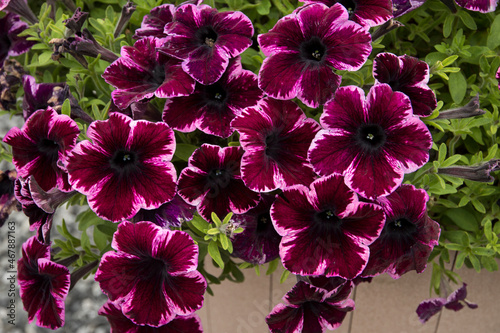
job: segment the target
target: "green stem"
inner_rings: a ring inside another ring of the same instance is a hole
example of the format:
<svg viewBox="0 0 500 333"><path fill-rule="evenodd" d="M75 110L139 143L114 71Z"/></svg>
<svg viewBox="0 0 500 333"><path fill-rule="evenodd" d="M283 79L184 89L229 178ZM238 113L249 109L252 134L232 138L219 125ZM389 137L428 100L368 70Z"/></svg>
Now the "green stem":
<svg viewBox="0 0 500 333"><path fill-rule="evenodd" d="M460 135L455 135L451 140L449 144L449 156L454 156L455 154L455 146L459 139L460 139Z"/></svg>

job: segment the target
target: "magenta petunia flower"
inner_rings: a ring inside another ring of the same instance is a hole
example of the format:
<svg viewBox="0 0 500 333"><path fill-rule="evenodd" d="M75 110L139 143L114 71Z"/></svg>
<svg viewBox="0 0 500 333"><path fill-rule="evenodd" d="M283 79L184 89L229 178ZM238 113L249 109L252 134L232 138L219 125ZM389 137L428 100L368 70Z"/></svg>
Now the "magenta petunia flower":
<svg viewBox="0 0 500 333"><path fill-rule="evenodd" d="M388 84L378 84L371 88L366 100L362 89L354 86L343 87L338 90L334 99L326 104L320 122L324 129L318 132L311 145L308 156L316 172L321 175L340 174L345 176L346 185L363 197L372 199L392 193L402 182L404 174L415 171L427 162L432 144L432 138L427 127L417 116L413 116L409 98L401 92L393 92Z"/></svg>
<svg viewBox="0 0 500 333"><path fill-rule="evenodd" d="M284 189L271 208L271 218L276 231L283 237L280 246L280 254L284 267L294 274L303 275L324 275L328 277L341 277L345 279L353 279L360 274L365 267L370 253L368 246L380 235L385 221L385 216L380 206L371 203L359 202L357 195L346 186L342 176L333 175L315 180L309 188L303 185L296 185Z"/></svg>
<svg viewBox="0 0 500 333"><path fill-rule="evenodd" d="M434 92L429 88L427 84L429 80L429 67L427 63L410 56L404 55L399 57L391 53L380 53L375 57L373 67L373 74L376 84L381 83L386 83L390 85L393 91L399 91L407 95L410 99L412 105L413 113L419 116L429 116L437 106L437 101Z"/></svg>
<svg viewBox="0 0 500 333"><path fill-rule="evenodd" d="M31 323L36 315L37 319L37 326L53 329L61 328L64 324L65 316L65 309L64 302L69 291L70 285L70 274L68 268L50 260L50 246L42 244L33 236L26 241L22 247L22 258L18 260L18 273L17 277L20 287L20 294L24 308L28 313L28 319Z"/></svg>
<svg viewBox="0 0 500 333"><path fill-rule="evenodd" d="M303 111L294 103L290 101L281 101L270 98L265 98L255 107L245 109L242 114L234 119L230 125L240 133L240 143L245 152L242 159L241 168L242 178L246 186L255 191L267 192L280 188L297 184L309 185L313 180L315 175L310 164L307 160L307 152L312 140L320 128L319 124L312 119L306 117Z"/></svg>
<svg viewBox="0 0 500 333"><path fill-rule="evenodd" d="M370 247L370 258L362 276L374 276L386 272L395 279L413 269L419 274L425 270L430 253L438 243L440 228L438 223L428 217L426 204L429 197L424 189L417 189L412 185L404 184L388 196L379 198L376 202L383 207L386 217L386 223L380 236Z"/></svg>
<svg viewBox="0 0 500 333"><path fill-rule="evenodd" d="M266 322L268 325L271 333L291 333L308 332L321 333L327 329L332 330L338 329L348 312L354 310L354 300L347 299L352 289L352 283L347 283L329 292L324 289L316 287L303 281L299 281L282 299L288 304L278 304L266 318Z"/></svg>
<svg viewBox="0 0 500 333"><path fill-rule="evenodd" d="M35 43L34 41L28 41L26 36L20 38L18 35L28 28L28 24L21 20L18 15L11 13L7 13L4 17L0 18L0 68L2 68L5 59L11 56L17 56L30 50Z"/></svg>
<svg viewBox="0 0 500 333"><path fill-rule="evenodd" d="M496 76L495 76L498 82L499 82L498 84L499 90L500 88L500 66L497 71Z"/></svg>
<svg viewBox="0 0 500 333"><path fill-rule="evenodd" d="M152 9L148 14L144 16L140 28L135 31L133 38L138 39L146 37L151 37L164 38L167 36L164 32L165 24L172 22L175 10L175 6L171 4L163 4Z"/></svg>
<svg viewBox="0 0 500 333"><path fill-rule="evenodd" d="M176 9L173 22L166 25L165 31L167 35L165 45L159 50L182 61L182 69L201 84L208 85L212 84L219 80L229 64L229 59L237 56L251 46L254 30L250 19L242 13L229 11L221 12L207 5L184 4Z"/></svg>
<svg viewBox="0 0 500 333"><path fill-rule="evenodd" d="M175 194L176 171L171 161L175 147L175 139L173 131L165 123L154 123L141 120L135 121L124 115L115 112L106 121L96 121L92 123L87 131L87 135L93 142L83 141L77 144L68 156L66 162L70 182L76 190L86 195L90 207L99 216L114 222L133 217L141 208L148 209L154 209L171 200Z"/></svg>
<svg viewBox="0 0 500 333"><path fill-rule="evenodd" d="M306 105L314 108L330 100L334 95L341 82L341 77L331 69L354 71L360 69L371 52L371 36L362 26L348 19L349 14L342 4L338 3L329 8L322 4L314 4L302 7L293 13L279 20L269 32L258 36L258 41L263 53L268 57L264 61L259 73L259 87L271 97L288 100L297 97Z"/></svg>
<svg viewBox="0 0 500 333"><path fill-rule="evenodd" d="M498 0L456 0L456 3L460 6L469 10L473 11L477 11L482 13L486 13L495 11L496 8L498 3Z"/></svg>
<svg viewBox="0 0 500 333"><path fill-rule="evenodd" d="M117 252L111 251L104 254L94 279L99 282L101 288L108 296L111 301L120 300L123 314L135 324L157 327L170 323L177 315L189 315L201 308L207 284L201 273L196 270L198 262L198 247L187 233L177 230L163 229L150 222L144 222L132 223L125 221L119 224L118 230L113 237L112 246Z"/></svg>
<svg viewBox="0 0 500 333"><path fill-rule="evenodd" d="M111 328L111 333L151 333L155 332L160 333L203 333L201 322L199 317L195 314L184 316L177 316L170 322L162 326L156 328L149 326L143 326L137 325L124 315L122 311L121 303L120 301L112 302L108 300L101 308L98 312L98 314L107 318Z"/></svg>
<svg viewBox="0 0 500 333"><path fill-rule="evenodd" d="M218 81L210 85L204 85L197 83L195 90L190 96L173 98L169 99L165 104L163 119L166 123L174 129L184 132L189 132L193 131L197 128L208 134L214 135L225 138L230 136L234 130L230 126L230 122L245 108L256 105L259 99L263 96L263 92L257 87L257 76L249 70L243 70L239 57L230 60L227 69Z"/></svg>
<svg viewBox="0 0 500 333"><path fill-rule="evenodd" d="M234 234L232 238L233 251L232 255L236 257L244 260L249 263L261 265L279 257L279 246L281 238L275 230L270 217L270 209L275 200L275 195L269 194L262 194L261 200L257 206L246 213L238 215L233 215L232 220L238 225L244 229L243 233Z"/></svg>
<svg viewBox="0 0 500 333"><path fill-rule="evenodd" d="M214 145L204 144L195 151L188 161L188 167L181 172L178 182L178 194L189 204L197 206L198 212L207 221L211 221L211 213L215 212L217 216L222 218L230 212L241 214L246 212L257 205L260 198L259 194L250 190L246 187L241 179L240 168L241 158L243 154L243 150L239 147L229 147L223 148Z"/></svg>
<svg viewBox="0 0 500 333"><path fill-rule="evenodd" d="M112 97L115 104L120 108L125 109L132 103L155 96L161 98L166 98L189 95L193 92L195 85L195 81L181 69L180 61L157 52L157 48L164 44L162 40L155 37L145 37L135 42L134 46L123 46L121 52L121 57L108 66L102 75L105 81L116 88L112 93Z"/></svg>
<svg viewBox="0 0 500 333"><path fill-rule="evenodd" d="M464 308L464 304L468 306L469 308L474 309L478 308L478 305L470 302L466 300L467 294L466 283L463 283L462 287L454 291L446 298L433 298L425 300L420 303L416 311L420 321L423 323L427 322L432 316L440 312L443 307L451 310L458 311Z"/></svg>
<svg viewBox="0 0 500 333"><path fill-rule="evenodd" d="M57 164L74 146L80 131L75 121L65 115L58 115L56 111L49 107L45 110L40 110L35 112L26 122L21 129L14 127L4 137L3 142L12 146L13 162L16 168L19 177L26 178L33 176L37 182L44 191L48 191L56 186L63 191L71 191L72 189L68 182L68 175Z"/></svg>
<svg viewBox="0 0 500 333"><path fill-rule="evenodd" d="M133 217L133 222L144 221L149 221L164 228L177 227L181 227L182 223L193 219L193 214L196 210L196 207L188 204L177 194L172 200L155 209L150 210L142 209Z"/></svg>
<svg viewBox="0 0 500 333"><path fill-rule="evenodd" d="M391 0L299 0L307 4L322 3L330 7L337 3L342 4L347 10L349 14L349 19L363 26L365 29L382 24L389 20L393 16L392 12L393 8Z"/></svg>
<svg viewBox="0 0 500 333"><path fill-rule="evenodd" d="M393 4L393 14L395 18L399 17L407 13L416 9L425 3L426 0L392 0Z"/></svg>

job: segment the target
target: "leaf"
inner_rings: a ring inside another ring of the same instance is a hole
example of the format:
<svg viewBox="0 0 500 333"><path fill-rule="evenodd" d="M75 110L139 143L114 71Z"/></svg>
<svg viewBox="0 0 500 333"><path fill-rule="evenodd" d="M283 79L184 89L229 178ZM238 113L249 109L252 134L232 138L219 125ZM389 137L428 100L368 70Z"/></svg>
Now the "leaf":
<svg viewBox="0 0 500 333"><path fill-rule="evenodd" d="M443 36L446 38L448 38L451 34L452 29L454 21L455 21L455 16L453 15L450 15L446 16L443 26Z"/></svg>
<svg viewBox="0 0 500 333"><path fill-rule="evenodd" d="M220 241L223 249L226 250L228 250L230 241L226 235L222 233L220 233L219 238Z"/></svg>
<svg viewBox="0 0 500 333"><path fill-rule="evenodd" d="M271 5L270 1L268 0L262 0L256 8L256 11L261 15L268 15L270 11Z"/></svg>
<svg viewBox="0 0 500 333"><path fill-rule="evenodd" d="M483 256L490 256L494 255L496 251L495 250L490 248L476 247L477 248L472 248L472 253L476 255Z"/></svg>
<svg viewBox="0 0 500 333"><path fill-rule="evenodd" d="M480 261L483 267L490 272L498 271L498 264L496 260L492 257L486 256L482 256Z"/></svg>
<svg viewBox="0 0 500 333"><path fill-rule="evenodd" d="M290 271L286 270L284 270L280 278L280 282L281 284L285 282L290 274Z"/></svg>
<svg viewBox="0 0 500 333"><path fill-rule="evenodd" d="M463 10L459 10L458 13L457 13L460 18L466 27L472 30L477 30L477 26L474 19L471 16L468 12Z"/></svg>
<svg viewBox="0 0 500 333"><path fill-rule="evenodd" d="M216 235L220 233L220 230L217 228L212 228L206 231L206 233L210 235Z"/></svg>
<svg viewBox="0 0 500 333"><path fill-rule="evenodd" d="M233 264L232 263L231 269L231 273L237 282L244 282L244 275L238 267L237 265Z"/></svg>
<svg viewBox="0 0 500 333"><path fill-rule="evenodd" d="M188 144L181 143L177 143L176 146L175 156L184 161L188 161L191 156L193 153L197 148L196 146Z"/></svg>
<svg viewBox="0 0 500 333"><path fill-rule="evenodd" d="M470 211L465 208L458 208L449 210L445 213L454 223L462 229L467 231L476 232L478 229L478 224L476 219L474 215Z"/></svg>
<svg viewBox="0 0 500 333"><path fill-rule="evenodd" d="M490 31L487 40L487 45L492 51L500 45L500 35L499 30L500 32L500 15L497 15L494 20L490 28Z"/></svg>
<svg viewBox="0 0 500 333"><path fill-rule="evenodd" d="M462 72L459 72L455 73L451 73L449 76L449 91L451 95L454 102L458 104L460 104L464 98L466 93L467 87L467 83L465 78Z"/></svg>
<svg viewBox="0 0 500 333"><path fill-rule="evenodd" d="M208 245L208 252L211 257L217 264L221 269L224 269L224 263L221 257L218 245L217 246L217 242L213 241L211 241Z"/></svg>
<svg viewBox="0 0 500 333"><path fill-rule="evenodd" d="M209 223L199 216L195 215L191 221L190 221L193 226L204 233L209 229L211 225Z"/></svg>
<svg viewBox="0 0 500 333"><path fill-rule="evenodd" d="M213 222L214 222L218 229L219 228L220 228L222 224L221 220L219 218L216 214L217 213L213 212L211 214L211 218Z"/></svg>
<svg viewBox="0 0 500 333"><path fill-rule="evenodd" d="M481 267L479 259L473 254L472 253L468 255L470 256L468 257L474 269L479 273L481 271Z"/></svg>
<svg viewBox="0 0 500 333"><path fill-rule="evenodd" d="M441 281L442 271L441 267L438 264L434 263L433 262L433 266L431 278L431 288L433 288L436 293L439 294L439 290Z"/></svg>
<svg viewBox="0 0 500 333"><path fill-rule="evenodd" d="M270 275L271 274L277 269L279 262L280 259L278 258L275 259L268 263L270 264L269 265L268 268L266 272L266 275Z"/></svg>

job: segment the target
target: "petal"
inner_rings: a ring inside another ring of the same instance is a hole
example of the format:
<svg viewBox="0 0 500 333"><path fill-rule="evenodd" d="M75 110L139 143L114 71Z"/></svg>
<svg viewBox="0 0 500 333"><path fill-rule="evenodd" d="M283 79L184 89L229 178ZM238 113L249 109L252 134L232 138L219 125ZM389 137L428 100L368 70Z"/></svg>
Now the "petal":
<svg viewBox="0 0 500 333"><path fill-rule="evenodd" d="M315 108L323 104L332 99L341 82L341 76L335 74L328 66L306 66L303 70L303 74L301 79L297 97L305 104L310 107Z"/></svg>
<svg viewBox="0 0 500 333"><path fill-rule="evenodd" d="M212 48L200 47L190 53L189 58L182 63L182 69L198 82L206 85L211 84L219 80L229 64L229 56L221 47L215 44Z"/></svg>
<svg viewBox="0 0 500 333"><path fill-rule="evenodd" d="M301 333L303 328L303 311L301 307L297 308L291 307L280 303L275 306L270 314L266 318L266 322L268 325L271 333L279 333L283 332L292 333Z"/></svg>
<svg viewBox="0 0 500 333"><path fill-rule="evenodd" d="M263 64L259 72L258 81L259 88L274 98L287 100L296 97L299 91L299 84L302 74L305 65L300 63L299 52L295 53L279 53L272 55L264 60Z"/></svg>

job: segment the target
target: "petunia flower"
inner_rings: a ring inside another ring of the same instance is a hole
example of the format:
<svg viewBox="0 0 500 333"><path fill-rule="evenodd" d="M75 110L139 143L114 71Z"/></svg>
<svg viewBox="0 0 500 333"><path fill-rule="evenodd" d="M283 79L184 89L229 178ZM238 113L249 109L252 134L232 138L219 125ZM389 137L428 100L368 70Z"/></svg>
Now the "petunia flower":
<svg viewBox="0 0 500 333"><path fill-rule="evenodd" d="M252 38L254 30L250 19L242 13L229 11L221 12L207 5L185 4L177 8L172 22L167 24L164 31L167 35L164 46L160 48L160 51L182 60L182 69L198 82L205 85L209 85L218 81L228 67L229 59L237 56L252 45Z"/></svg>
<svg viewBox="0 0 500 333"><path fill-rule="evenodd" d="M113 237L112 246L117 252L111 251L104 254L94 279L99 283L101 288L111 301L120 300L123 314L135 324L157 327L170 323L177 315L191 315L203 305L203 295L207 286L206 282L202 275L196 270L198 262L198 247L187 233L177 230L163 229L150 222L144 222L132 223L125 221L119 224L118 230Z"/></svg>
<svg viewBox="0 0 500 333"><path fill-rule="evenodd" d="M173 17L175 12L175 6L171 4L163 4L152 9L148 14L144 16L142 20L141 27L135 31L133 38L138 39L146 37L152 37L163 38L167 36L164 32L165 24L172 22Z"/></svg>
<svg viewBox="0 0 500 333"><path fill-rule="evenodd" d="M293 13L280 19L269 32L258 36L258 41L262 51L267 57L264 61L259 73L259 87L271 97L287 100L297 97L306 105L314 108L325 103L333 97L341 81L341 77L335 73L332 69L353 71L360 69L371 52L371 38L368 32L360 25L348 19L349 15L346 9L339 2L329 8L322 4L314 4L302 7Z"/></svg>
<svg viewBox="0 0 500 333"><path fill-rule="evenodd" d="M477 11L482 13L486 13L495 11L498 3L498 0L455 0L458 5L466 9L473 11Z"/></svg>
<svg viewBox="0 0 500 333"><path fill-rule="evenodd" d="M287 304L278 304L266 318L266 322L268 325L271 333L293 333L308 332L321 333L327 330L336 330L341 324L348 312L354 310L354 300L347 299L352 289L352 283L348 283L337 288L329 292L324 289L315 287L303 281L299 281L283 298Z"/></svg>
<svg viewBox="0 0 500 333"><path fill-rule="evenodd" d="M468 306L469 308L474 309L478 308L478 305L470 302L466 300L467 294L466 288L467 284L463 282L463 286L458 289L454 291L446 298L434 298L425 300L420 303L416 311L420 321L423 323L427 322L431 317L441 311L443 307L451 310L458 311L464 308L464 304Z"/></svg>
<svg viewBox="0 0 500 333"><path fill-rule="evenodd" d="M135 42L134 46L123 46L121 52L121 57L106 68L102 76L107 83L117 88L112 93L113 102L120 108L127 108L131 103L150 98L154 96L161 98L166 98L190 95L195 87L195 81L181 69L180 61L157 52L157 48L163 44L160 39L153 37L145 37Z"/></svg>
<svg viewBox="0 0 500 333"><path fill-rule="evenodd" d="M385 272L395 279L412 270L420 273L425 270L430 253L438 243L440 232L440 225L428 217L426 204L429 198L425 190L416 188L412 185L404 184L388 196L377 199L376 203L382 206L386 215L386 223L380 236L370 247L370 258L366 267L361 276L365 277L378 275Z"/></svg>
<svg viewBox="0 0 500 333"><path fill-rule="evenodd" d="M199 317L195 314L184 316L176 316L173 320L166 324L156 328L149 326L143 326L137 325L124 315L122 311L121 301L113 302L108 300L99 310L98 314L107 318L111 328L111 333L151 333L155 332L160 333L181 333L185 332L194 333L203 333L201 322Z"/></svg>
<svg viewBox="0 0 500 333"><path fill-rule="evenodd" d="M366 100L362 89L354 86L343 87L338 90L334 99L325 105L320 121L324 130L319 131L311 145L308 156L316 172L321 175L340 174L345 176L346 185L363 197L372 199L392 193L402 182L404 174L415 171L428 161L432 140L428 127L417 117L413 115L409 98L401 92L393 92L388 84L378 84L371 88Z"/></svg>
<svg viewBox="0 0 500 333"><path fill-rule="evenodd" d="M93 141L81 141L68 155L65 165L69 174L69 181L76 190L86 195L91 209L99 216L114 222L133 217L141 208L148 209L154 209L171 200L175 194L176 171L171 161L175 147L175 140L173 131L165 123L154 123L141 120L135 121L124 115L115 112L106 121L96 121L92 123L87 131L87 136Z"/></svg>
<svg viewBox="0 0 500 333"><path fill-rule="evenodd" d="M299 0L307 4L318 3L322 3L330 7L337 3L342 4L347 10L349 14L349 19L363 26L365 29L382 24L393 17L392 11L393 11L392 0Z"/></svg>
<svg viewBox="0 0 500 333"><path fill-rule="evenodd" d="M426 0L392 0L393 4L393 12L394 18L396 18L416 9L425 3Z"/></svg>
<svg viewBox="0 0 500 333"><path fill-rule="evenodd" d="M133 220L134 222L143 221L150 221L163 228L180 227L183 222L193 220L193 214L196 210L196 207L190 205L183 200L180 196L176 195L171 201L166 203L155 209L150 210L142 209L134 216Z"/></svg>
<svg viewBox="0 0 500 333"><path fill-rule="evenodd" d="M244 260L249 263L262 265L279 257L279 246L281 238L275 230L270 217L270 210L271 206L275 200L275 195L269 194L262 194L261 200L257 206L246 213L237 215L233 215L232 220L245 230L241 233L235 234L232 239L233 251L232 255L236 257Z"/></svg>
<svg viewBox="0 0 500 333"><path fill-rule="evenodd" d="M19 16L13 13L7 13L4 17L0 18L0 68L3 66L4 60L11 56L18 56L30 50L35 43L34 41L29 41L26 36L20 38L18 35L28 28L28 24L21 20Z"/></svg>
<svg viewBox="0 0 500 333"><path fill-rule="evenodd" d="M410 99L414 115L421 116L429 116L437 106L437 101L434 92L429 88L427 84L429 80L429 67L427 63L416 58L407 55L397 56L391 53L380 53L375 57L373 65L373 75L375 79L375 84L382 83L386 83L390 85L393 91L399 91L407 95Z"/></svg>
<svg viewBox="0 0 500 333"><path fill-rule="evenodd" d="M197 83L194 91L190 96L172 98L166 101L164 109L163 119L168 125L174 129L184 132L189 132L193 131L197 128L208 134L214 135L225 138L230 136L234 130L230 126L230 122L245 108L255 106L264 93L257 87L257 76L250 71L242 69L241 61L238 57L230 60L227 69L218 81L209 85L204 85Z"/></svg>
<svg viewBox="0 0 500 333"><path fill-rule="evenodd" d="M9 216L14 209L21 210L17 206L17 200L14 194L14 186L17 176L17 172L14 170L8 170L6 171L0 171L0 227L2 227L7 220Z"/></svg>
<svg viewBox="0 0 500 333"><path fill-rule="evenodd" d="M230 125L240 133L240 143L245 152L242 159L241 168L242 178L246 186L255 191L267 192L280 188L297 184L309 185L313 180L315 175L310 164L307 160L307 152L313 138L320 128L319 124L312 119L306 117L303 111L294 102L277 100L270 98L265 98L259 102L257 106L245 109L242 114L236 117Z"/></svg>
<svg viewBox="0 0 500 333"><path fill-rule="evenodd" d="M73 190L68 182L68 175L57 164L74 146L80 131L75 121L65 115L58 115L56 111L49 107L45 110L38 110L28 119L21 129L14 127L4 137L3 142L12 146L13 162L20 177L25 178L32 176L44 191L48 191L56 186L61 190L67 192Z"/></svg>
<svg viewBox="0 0 500 333"><path fill-rule="evenodd" d="M271 218L276 231L283 237L280 246L280 254L284 267L294 274L303 275L324 275L328 277L340 277L346 279L353 279L360 274L365 267L370 254L369 246L381 233L385 220L385 216L380 206L371 203L359 202L356 194L347 187L342 176L333 175L318 179L311 184L309 188L303 185L296 185L284 189L271 208Z"/></svg>
<svg viewBox="0 0 500 333"><path fill-rule="evenodd" d="M24 18L31 24L39 23L36 15L32 11L29 6L26 0L0 0L0 11L5 11L13 13L18 15Z"/></svg>
<svg viewBox="0 0 500 333"><path fill-rule="evenodd" d="M178 194L188 203L197 207L198 212L205 220L210 221L212 212L215 212L217 216L225 216L230 212L237 214L241 214L258 205L259 194L250 190L246 187L241 179L240 168L241 158L243 154L243 150L239 147L230 147L222 148L216 145L204 144L193 153L188 162L188 167L181 172L178 182Z"/></svg>
<svg viewBox="0 0 500 333"><path fill-rule="evenodd" d="M31 322L37 317L37 326L53 329L61 328L64 324L65 316L65 309L64 302L69 291L70 285L70 274L68 268L50 260L50 246L42 244L33 236L26 241L22 247L22 258L17 261L18 273L17 277L20 287L20 294L24 308L28 313L28 321Z"/></svg>

